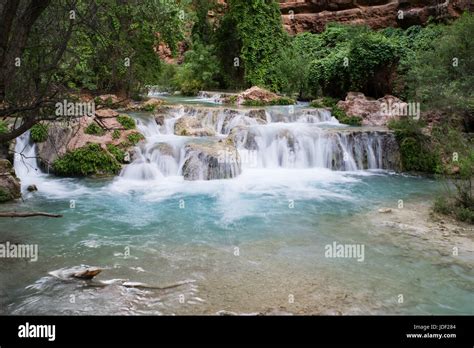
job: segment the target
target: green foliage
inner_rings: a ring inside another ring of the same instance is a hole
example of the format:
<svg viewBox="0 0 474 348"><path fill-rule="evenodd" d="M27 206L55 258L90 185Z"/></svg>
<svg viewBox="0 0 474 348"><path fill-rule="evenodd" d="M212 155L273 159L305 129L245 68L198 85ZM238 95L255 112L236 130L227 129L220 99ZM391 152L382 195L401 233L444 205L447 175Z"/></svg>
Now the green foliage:
<svg viewBox="0 0 474 348"><path fill-rule="evenodd" d="M387 125L390 129L394 130L397 141L399 145L403 170L430 173L435 173L440 163L440 156L438 150L433 148L429 137L423 134L422 129L422 124L418 121L407 118L403 118L399 120L393 120Z"/></svg>
<svg viewBox="0 0 474 348"><path fill-rule="evenodd" d="M293 99L288 97L282 97L278 98L269 102L269 105L293 105L297 102Z"/></svg>
<svg viewBox="0 0 474 348"><path fill-rule="evenodd" d="M144 136L141 134L137 132L135 132L130 134L129 134L127 138L132 145L136 145L137 144L142 140L144 140Z"/></svg>
<svg viewBox="0 0 474 348"><path fill-rule="evenodd" d="M107 150L113 155L118 162L123 163L124 161L125 156L125 152L116 146L112 144L108 144L107 146Z"/></svg>
<svg viewBox="0 0 474 348"><path fill-rule="evenodd" d="M474 94L472 86L474 86L474 42L471 38L474 27L474 15L470 13L465 13L450 26L441 27L434 31L436 38L431 44L426 44L414 48L417 50L403 62L404 74L401 79L408 85L408 95L412 98L420 101L422 105L430 108L463 114L467 121L474 111Z"/></svg>
<svg viewBox="0 0 474 348"><path fill-rule="evenodd" d="M282 27L280 10L276 1L249 0L229 0L228 5L228 10L221 23L217 37L221 39L217 41L219 54L224 72L233 72L237 75L241 74L243 68L244 78L247 85L256 85L278 91L282 85L280 77L274 73L274 65L278 61L281 49L288 42L288 38ZM235 57L239 57L239 67L235 66Z"/></svg>
<svg viewBox="0 0 474 348"><path fill-rule="evenodd" d="M0 203L3 203L9 201L13 199L12 195L8 193L8 192L4 190L0 187Z"/></svg>
<svg viewBox="0 0 474 348"><path fill-rule="evenodd" d="M160 43L167 44L174 53L177 42L184 38L183 32L184 24L181 14L187 2L163 1L128 2L112 0L103 0L94 2L94 13L93 20L82 19L81 15L87 11L90 6L86 1L78 4L77 16L81 19L80 24L75 27L66 55L61 73L69 83L69 87L129 94L139 90L145 85L155 84L159 81L161 67L160 60L154 49Z"/></svg>
<svg viewBox="0 0 474 348"><path fill-rule="evenodd" d="M112 138L115 140L119 139L121 137L121 133L120 130L114 130L112 134Z"/></svg>
<svg viewBox="0 0 474 348"><path fill-rule="evenodd" d="M312 59L309 69L309 83L312 87L312 94L321 93L342 98L350 90L361 91L368 95L379 96L388 92L390 88L385 80L389 80L391 72L400 57L400 47L397 41L385 37L382 33L373 31L364 27L353 27L337 25L327 27L323 33L319 35L319 39L313 39L313 46L319 49L313 53Z"/></svg>
<svg viewBox="0 0 474 348"><path fill-rule="evenodd" d="M214 48L212 45L206 46L200 43L195 43L192 49L185 54L184 64L178 68L173 80L174 84L178 87L182 94L187 95L194 95L201 90L214 88L218 86L217 78L219 71L219 63L214 53Z"/></svg>
<svg viewBox="0 0 474 348"><path fill-rule="evenodd" d="M0 134L5 133L9 132L8 131L8 127L7 123L1 120L0 121Z"/></svg>
<svg viewBox="0 0 474 348"><path fill-rule="evenodd" d="M105 130L98 125L97 123L93 122L87 126L84 131L85 134L93 135L98 136L102 136L105 134Z"/></svg>
<svg viewBox="0 0 474 348"><path fill-rule="evenodd" d="M345 111L340 108L336 106L333 106L331 110L332 116L334 116L340 123L353 126L361 126L363 120L359 117L353 116L348 116L345 112Z"/></svg>
<svg viewBox="0 0 474 348"><path fill-rule="evenodd" d="M54 161L53 168L55 173L60 176L80 176L103 175L112 175L116 174L120 171L121 167L120 165L114 157L106 151L102 149L100 145L93 143L72 151L68 152L61 158Z"/></svg>
<svg viewBox="0 0 474 348"><path fill-rule="evenodd" d="M156 105L152 104L148 104L144 105L141 109L142 111L151 112L155 111L156 107Z"/></svg>
<svg viewBox="0 0 474 348"><path fill-rule="evenodd" d="M315 100L313 100L310 104L311 107L320 108L331 108L331 109L337 106L338 100L334 98L328 97L323 97L323 98Z"/></svg>
<svg viewBox="0 0 474 348"><path fill-rule="evenodd" d="M283 105L281 106L289 105L293 105L296 103L295 100L287 97L281 97L276 99L269 101L271 102L267 102L260 100L246 100L241 104L245 106L260 107L274 105L272 106Z"/></svg>
<svg viewBox="0 0 474 348"><path fill-rule="evenodd" d="M34 143L41 143L46 141L48 137L48 126L44 124L35 124L30 130L30 136Z"/></svg>
<svg viewBox="0 0 474 348"><path fill-rule="evenodd" d="M125 115L120 115L117 117L117 121L127 130L135 129L136 128L136 124L134 119L129 116L124 114Z"/></svg>

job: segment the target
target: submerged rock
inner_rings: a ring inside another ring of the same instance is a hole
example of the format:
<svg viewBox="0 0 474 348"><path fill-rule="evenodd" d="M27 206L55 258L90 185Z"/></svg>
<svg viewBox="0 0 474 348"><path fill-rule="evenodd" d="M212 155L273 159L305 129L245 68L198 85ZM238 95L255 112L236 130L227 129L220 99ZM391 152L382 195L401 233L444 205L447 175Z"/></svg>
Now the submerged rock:
<svg viewBox="0 0 474 348"><path fill-rule="evenodd" d="M241 165L239 155L235 147L223 142L217 142L212 144L190 144L185 147L186 156L185 162L182 169L185 180L208 180L229 179L238 176L241 172Z"/></svg>
<svg viewBox="0 0 474 348"><path fill-rule="evenodd" d="M33 192L38 191L38 189L36 185L30 185L27 187L27 191L29 192Z"/></svg>
<svg viewBox="0 0 474 348"><path fill-rule="evenodd" d="M0 203L1 203L16 199L21 197L21 189L20 180L16 176L15 172L11 164L8 160L4 159L0 159Z"/></svg>

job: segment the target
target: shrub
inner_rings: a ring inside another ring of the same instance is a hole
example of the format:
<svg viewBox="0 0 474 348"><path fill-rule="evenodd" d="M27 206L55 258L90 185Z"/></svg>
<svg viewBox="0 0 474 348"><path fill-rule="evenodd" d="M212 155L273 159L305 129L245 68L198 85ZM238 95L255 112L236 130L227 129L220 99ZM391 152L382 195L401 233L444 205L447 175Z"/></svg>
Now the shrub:
<svg viewBox="0 0 474 348"><path fill-rule="evenodd" d="M118 162L123 163L124 161L125 156L125 152L116 146L112 144L108 144L107 146L107 150L113 155Z"/></svg>
<svg viewBox="0 0 474 348"><path fill-rule="evenodd" d="M106 133L105 132L97 123L93 122L87 126L84 131L84 133L91 135L102 136Z"/></svg>
<svg viewBox="0 0 474 348"><path fill-rule="evenodd" d="M30 130L30 135L33 142L37 143L41 143L46 141L48 137L48 126L43 124L35 124Z"/></svg>
<svg viewBox="0 0 474 348"><path fill-rule="evenodd" d="M9 132L8 131L8 126L6 122L0 120L0 134L5 133Z"/></svg>
<svg viewBox="0 0 474 348"><path fill-rule="evenodd" d="M117 117L117 121L127 130L135 129L136 128L136 124L134 119L127 115L120 115Z"/></svg>
<svg viewBox="0 0 474 348"><path fill-rule="evenodd" d="M353 126L361 126L362 122L362 118L355 116L348 116L345 112L345 111L340 108L336 106L334 106L331 112L332 114L340 123Z"/></svg>
<svg viewBox="0 0 474 348"><path fill-rule="evenodd" d="M112 138L115 140L119 139L121 136L121 132L118 130L114 130L112 134Z"/></svg>
<svg viewBox="0 0 474 348"><path fill-rule="evenodd" d="M156 107L156 105L152 104L147 104L143 106L142 106L141 110L144 111L148 112L152 112L155 111Z"/></svg>
<svg viewBox="0 0 474 348"><path fill-rule="evenodd" d="M267 105L268 104L263 101L259 100L245 100L242 104L242 105L247 106L258 107L262 107Z"/></svg>
<svg viewBox="0 0 474 348"><path fill-rule="evenodd" d="M69 152L68 152L61 158L54 161L53 168L55 173L60 176L79 176L102 175L112 175L116 174L120 171L121 167L115 158L109 153L101 148L100 144L93 143Z"/></svg>
<svg viewBox="0 0 474 348"><path fill-rule="evenodd" d="M395 131L395 136L399 145L403 170L408 171L413 171L429 173L435 173L438 167L440 160L438 151L433 148L429 137L423 134L421 130L422 123L408 118L403 118L399 120L392 120L388 123L388 127Z"/></svg>
<svg viewBox="0 0 474 348"><path fill-rule="evenodd" d="M136 132L129 134L127 138L132 145L136 145L139 142L144 139L144 136L141 134L137 132Z"/></svg>
<svg viewBox="0 0 474 348"><path fill-rule="evenodd" d="M280 98L270 101L269 105L293 105L296 103L294 99L287 97L280 97Z"/></svg>

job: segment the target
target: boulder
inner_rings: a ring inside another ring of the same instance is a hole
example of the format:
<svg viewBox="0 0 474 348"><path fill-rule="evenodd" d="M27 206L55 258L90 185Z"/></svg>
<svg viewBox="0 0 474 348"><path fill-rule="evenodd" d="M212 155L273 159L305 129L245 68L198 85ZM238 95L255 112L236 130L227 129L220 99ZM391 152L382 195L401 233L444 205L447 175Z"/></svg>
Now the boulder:
<svg viewBox="0 0 474 348"><path fill-rule="evenodd" d="M208 180L229 179L240 175L241 169L240 157L236 148L223 141L207 144L188 144L185 149L186 153L185 158L185 162L182 169L185 180Z"/></svg>
<svg viewBox="0 0 474 348"><path fill-rule="evenodd" d="M69 151L73 151L90 143L98 143L104 149L110 144L116 145L129 144L127 137L132 133L136 132L136 130L121 130L119 139L113 139L113 129L123 129L123 126L114 118L95 119L100 123L106 125L106 130L104 134L100 136L96 135L86 134L84 129L94 120L89 117L83 117L66 123L60 122L50 122L48 126L48 136L47 141L37 144L39 163L42 168L49 172L52 168L53 162L64 155ZM133 145L128 148L121 148L125 151L131 151ZM134 157L130 152L130 161Z"/></svg>
<svg viewBox="0 0 474 348"><path fill-rule="evenodd" d="M112 104L116 104L120 102L119 98L116 95L112 94L104 94L106 95L101 95L97 97L100 101L101 103Z"/></svg>
<svg viewBox="0 0 474 348"><path fill-rule="evenodd" d="M265 103L269 103L280 98L277 94L262 88L255 86L241 93L237 97L237 104L242 104L247 101L257 101Z"/></svg>
<svg viewBox="0 0 474 348"><path fill-rule="evenodd" d="M175 134L182 136L215 136L215 131L208 127L203 127L201 121L197 117L191 116L183 116L176 121L175 126Z"/></svg>
<svg viewBox="0 0 474 348"><path fill-rule="evenodd" d="M106 109L100 109L95 111L95 116L99 118L114 118L120 115L119 114L117 111L116 111L108 108Z"/></svg>
<svg viewBox="0 0 474 348"><path fill-rule="evenodd" d="M27 191L29 192L33 192L38 191L38 189L36 185L30 185L27 187Z"/></svg>
<svg viewBox="0 0 474 348"><path fill-rule="evenodd" d="M21 197L21 185L19 180L16 176L15 172L11 164L8 160L4 159L0 159L0 203L1 203L16 199Z"/></svg>
<svg viewBox="0 0 474 348"><path fill-rule="evenodd" d="M388 121L391 119L406 116L403 111L408 110L408 104L393 96L387 95L377 100L368 99L363 93L355 92L349 92L344 101L340 101L337 106L345 111L348 116L356 116L362 118L362 125L369 126L386 126Z"/></svg>
<svg viewBox="0 0 474 348"><path fill-rule="evenodd" d="M142 104L142 108L146 108L151 106L152 107L157 108L163 105L165 102L164 100L155 98L150 98L150 99L146 101Z"/></svg>

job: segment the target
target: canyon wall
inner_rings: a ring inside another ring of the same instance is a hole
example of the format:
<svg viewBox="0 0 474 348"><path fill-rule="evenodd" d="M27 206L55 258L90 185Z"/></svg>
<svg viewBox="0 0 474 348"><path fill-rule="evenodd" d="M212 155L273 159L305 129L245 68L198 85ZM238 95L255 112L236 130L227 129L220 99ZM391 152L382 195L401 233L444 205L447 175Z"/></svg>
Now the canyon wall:
<svg viewBox="0 0 474 348"><path fill-rule="evenodd" d="M430 17L438 19L458 18L464 10L473 11L474 7L471 0L370 0L279 0L285 29L291 34L295 34L306 31L316 33L323 31L327 23L336 22L351 24L364 24L376 29L388 27L400 27L404 28L418 24L425 24Z"/></svg>

